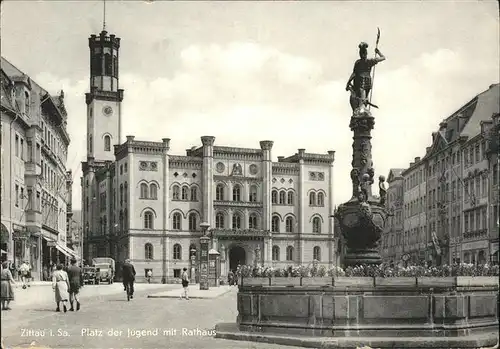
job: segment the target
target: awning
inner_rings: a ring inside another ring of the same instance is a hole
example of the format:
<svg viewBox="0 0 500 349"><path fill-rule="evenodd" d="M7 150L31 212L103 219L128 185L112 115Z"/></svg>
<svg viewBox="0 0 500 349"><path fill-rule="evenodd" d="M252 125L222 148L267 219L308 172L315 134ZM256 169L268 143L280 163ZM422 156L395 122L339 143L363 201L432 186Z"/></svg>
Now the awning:
<svg viewBox="0 0 500 349"><path fill-rule="evenodd" d="M68 256L73 257L77 259L81 259L80 258L75 251L70 248L66 246L61 244L57 244L56 247L57 248L61 250L62 249L64 254Z"/></svg>
<svg viewBox="0 0 500 349"><path fill-rule="evenodd" d="M60 244L56 244L55 247L58 250L68 257L71 257L71 254L63 249L63 248Z"/></svg>
<svg viewBox="0 0 500 349"><path fill-rule="evenodd" d="M7 252L2 249L1 250L1 254L7 254Z"/></svg>

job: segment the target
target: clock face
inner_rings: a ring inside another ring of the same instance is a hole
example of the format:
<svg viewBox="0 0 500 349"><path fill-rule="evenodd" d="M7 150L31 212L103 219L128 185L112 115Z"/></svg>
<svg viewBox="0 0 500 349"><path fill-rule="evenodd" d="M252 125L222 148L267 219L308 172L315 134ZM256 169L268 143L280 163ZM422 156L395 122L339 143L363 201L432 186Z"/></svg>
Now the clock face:
<svg viewBox="0 0 500 349"><path fill-rule="evenodd" d="M103 109L103 111L104 115L109 116L111 116L113 114L113 110L111 106L105 106Z"/></svg>

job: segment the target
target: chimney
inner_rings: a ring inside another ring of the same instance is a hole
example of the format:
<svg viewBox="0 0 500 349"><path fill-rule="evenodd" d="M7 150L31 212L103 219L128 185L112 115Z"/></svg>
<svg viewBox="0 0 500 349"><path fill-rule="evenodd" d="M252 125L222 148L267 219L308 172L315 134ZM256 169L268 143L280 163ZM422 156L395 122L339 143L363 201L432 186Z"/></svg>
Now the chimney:
<svg viewBox="0 0 500 349"><path fill-rule="evenodd" d="M282 162L283 161L285 157L283 156L278 156L278 162Z"/></svg>
<svg viewBox="0 0 500 349"><path fill-rule="evenodd" d="M415 157L414 162L416 163L420 162L421 158L419 157Z"/></svg>
<svg viewBox="0 0 500 349"><path fill-rule="evenodd" d="M127 142L131 142L134 141L135 137L136 136L128 135L130 136L126 136Z"/></svg>

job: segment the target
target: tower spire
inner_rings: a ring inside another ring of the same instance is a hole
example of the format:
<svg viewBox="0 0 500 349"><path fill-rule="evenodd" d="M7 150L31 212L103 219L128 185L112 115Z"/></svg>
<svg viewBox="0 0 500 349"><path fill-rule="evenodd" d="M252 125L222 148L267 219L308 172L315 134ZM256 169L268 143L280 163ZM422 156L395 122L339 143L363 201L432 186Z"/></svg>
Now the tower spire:
<svg viewBox="0 0 500 349"><path fill-rule="evenodd" d="M106 0L103 0L103 31L107 30L106 29Z"/></svg>

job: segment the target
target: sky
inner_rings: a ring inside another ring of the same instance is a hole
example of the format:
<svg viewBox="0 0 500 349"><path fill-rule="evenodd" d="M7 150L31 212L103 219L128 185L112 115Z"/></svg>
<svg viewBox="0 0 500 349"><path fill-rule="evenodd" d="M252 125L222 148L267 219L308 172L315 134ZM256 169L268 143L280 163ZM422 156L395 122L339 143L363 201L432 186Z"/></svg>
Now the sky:
<svg viewBox="0 0 500 349"><path fill-rule="evenodd" d="M273 157L294 155L300 147L310 153L325 153L329 150L336 150L334 189L336 205L350 199L350 176L352 153L352 133L348 127L351 111L345 85L358 55L357 45L362 41L369 43L369 52L372 56L378 27L381 31L379 48L388 59L376 66L372 102L380 107L372 110L376 124L372 133L373 157L376 176L388 174L390 168L406 168L415 157L422 156L440 122L499 79L499 29L497 1L393 1L357 2L351 1L237 2L106 1L106 30L121 38L120 59L120 87L124 89L122 136L135 135L136 139L156 141L171 137L171 154L185 155L185 149L201 145L200 135L216 136L215 145L258 148L261 140L274 140ZM71 141L67 167L74 172L73 209L81 208L80 183L81 165L86 155L86 107L84 95L89 89L89 58L88 37L103 29L103 1L31 1L5 0L1 6L1 54L48 91L55 94L64 89Z"/></svg>

